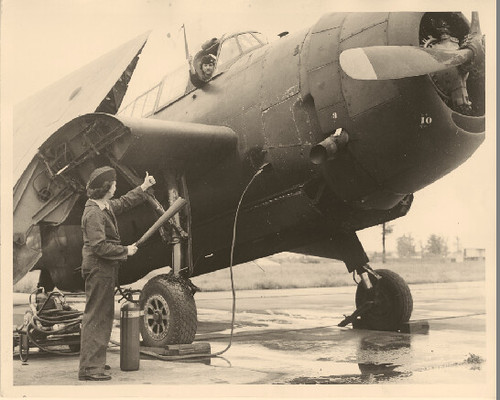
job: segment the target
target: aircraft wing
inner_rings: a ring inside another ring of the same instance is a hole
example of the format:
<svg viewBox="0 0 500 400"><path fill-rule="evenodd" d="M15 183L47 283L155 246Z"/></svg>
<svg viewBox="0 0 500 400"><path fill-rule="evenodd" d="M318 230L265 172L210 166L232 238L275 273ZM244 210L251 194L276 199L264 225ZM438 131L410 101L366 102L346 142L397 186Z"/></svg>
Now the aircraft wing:
<svg viewBox="0 0 500 400"><path fill-rule="evenodd" d="M24 276L41 257L41 237L38 222L42 220L57 224L69 212L80 195L66 188L62 190L52 187L41 188L37 186L44 180L39 174L44 162L36 156L39 147L60 127L77 116L89 112L98 111L116 113L121 104L141 52L149 36L149 32L134 39L70 74L23 101L14 107L13 151L14 191L14 283ZM32 204L26 209L26 204ZM56 204L56 208L50 209Z"/></svg>
<svg viewBox="0 0 500 400"><path fill-rule="evenodd" d="M165 121L151 118L145 119L128 117L103 113L91 113L76 117L59 128L39 147L37 156L33 158L14 188L14 283L23 277L38 261L42 254L40 225L58 225L64 222L79 199L85 191L85 184L94 168L103 162L110 164L115 161L135 171L154 170L155 166L167 163L195 174L200 175L225 158L236 153L237 143L237 135L228 127L185 122Z"/></svg>
<svg viewBox="0 0 500 400"><path fill-rule="evenodd" d="M91 112L104 112L115 114L121 103L141 52L149 36L149 32L130 41L70 74L23 101L14 107L14 157L13 161L14 169L14 181L17 181L32 159L43 142L60 127L77 116L83 114Z"/></svg>

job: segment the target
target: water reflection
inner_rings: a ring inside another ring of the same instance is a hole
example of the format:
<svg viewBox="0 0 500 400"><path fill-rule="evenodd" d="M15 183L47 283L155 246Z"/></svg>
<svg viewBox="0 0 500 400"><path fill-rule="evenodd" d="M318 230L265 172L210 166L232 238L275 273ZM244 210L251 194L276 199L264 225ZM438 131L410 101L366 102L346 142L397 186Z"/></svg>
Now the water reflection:
<svg viewBox="0 0 500 400"><path fill-rule="evenodd" d="M408 334L377 332L361 338L357 353L358 366L365 381L374 382L390 380L400 377L406 377L411 375L411 371L405 370L404 366L410 362L412 357L411 346L412 336Z"/></svg>
<svg viewBox="0 0 500 400"><path fill-rule="evenodd" d="M411 335L394 332L352 331L349 333L356 338L358 343L354 354L341 361L336 356L324 357L319 358L318 361L328 362L330 368L337 369L342 373L312 377L298 377L286 382L290 384L372 384L391 381L411 376L412 372L408 368L412 361ZM350 368L353 364L358 366L360 373L356 373Z"/></svg>

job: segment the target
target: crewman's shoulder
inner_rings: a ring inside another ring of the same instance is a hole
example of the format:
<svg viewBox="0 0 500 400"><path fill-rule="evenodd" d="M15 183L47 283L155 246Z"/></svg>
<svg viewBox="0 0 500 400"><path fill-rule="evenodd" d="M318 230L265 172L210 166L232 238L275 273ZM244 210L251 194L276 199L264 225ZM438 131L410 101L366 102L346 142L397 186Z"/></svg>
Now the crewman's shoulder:
<svg viewBox="0 0 500 400"><path fill-rule="evenodd" d="M100 208L97 203L96 203L92 200L90 199L86 202L83 214L83 218L95 215L102 215L102 212Z"/></svg>

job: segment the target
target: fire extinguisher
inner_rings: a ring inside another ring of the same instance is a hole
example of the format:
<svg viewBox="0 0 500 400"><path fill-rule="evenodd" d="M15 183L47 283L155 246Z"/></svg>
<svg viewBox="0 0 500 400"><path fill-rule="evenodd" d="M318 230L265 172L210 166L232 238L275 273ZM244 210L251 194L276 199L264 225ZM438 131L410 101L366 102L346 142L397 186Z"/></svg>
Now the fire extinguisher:
<svg viewBox="0 0 500 400"><path fill-rule="evenodd" d="M139 334L140 312L139 305L133 302L127 301L121 306L120 331L120 368L124 371L133 371L139 369L140 353L140 339Z"/></svg>

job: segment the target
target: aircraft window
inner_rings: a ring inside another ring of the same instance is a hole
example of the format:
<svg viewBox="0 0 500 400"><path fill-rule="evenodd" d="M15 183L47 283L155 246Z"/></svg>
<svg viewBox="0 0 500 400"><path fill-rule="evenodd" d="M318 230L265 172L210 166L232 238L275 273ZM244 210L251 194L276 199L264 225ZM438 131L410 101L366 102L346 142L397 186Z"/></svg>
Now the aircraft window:
<svg viewBox="0 0 500 400"><path fill-rule="evenodd" d="M154 111L155 106L159 91L159 85L158 85L152 89L147 93L145 103L143 109L142 116L146 116L152 114Z"/></svg>
<svg viewBox="0 0 500 400"><path fill-rule="evenodd" d="M259 41L251 34L250 33L246 33L238 36L238 40L242 49L244 53L249 50L260 46L261 45Z"/></svg>
<svg viewBox="0 0 500 400"><path fill-rule="evenodd" d="M133 111L134 103L132 103L134 102L130 103L120 111L119 112L118 114L126 116L131 116Z"/></svg>
<svg viewBox="0 0 500 400"><path fill-rule="evenodd" d="M189 72L186 67L183 65L169 74L167 76L163 82L162 88L159 101L158 106L161 107L180 97L184 95L188 83L189 77Z"/></svg>
<svg viewBox="0 0 500 400"><path fill-rule="evenodd" d="M235 38L231 38L224 41L218 57L217 64L222 65L227 62L237 57L241 54L239 46Z"/></svg>
<svg viewBox="0 0 500 400"><path fill-rule="evenodd" d="M142 114L146 98L146 95L142 95L135 101L132 113L133 118L134 117L140 117L144 114Z"/></svg>
<svg viewBox="0 0 500 400"><path fill-rule="evenodd" d="M257 32L252 32L252 34L263 46L263 44L267 44L268 42L267 38L262 34Z"/></svg>

